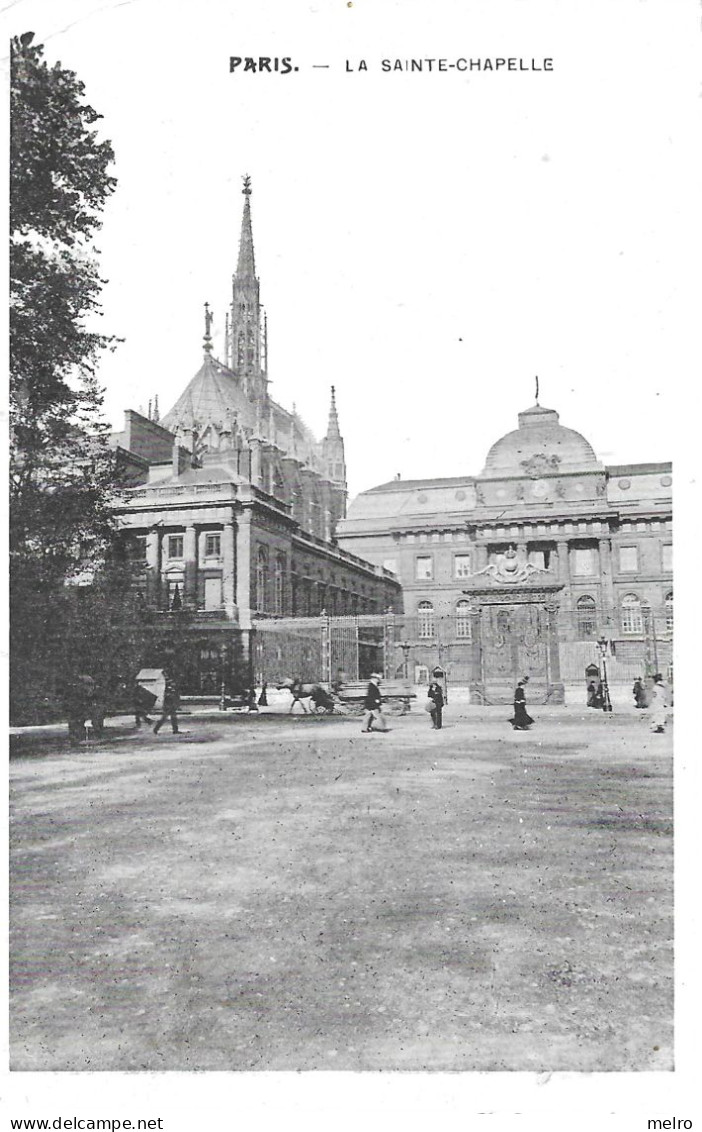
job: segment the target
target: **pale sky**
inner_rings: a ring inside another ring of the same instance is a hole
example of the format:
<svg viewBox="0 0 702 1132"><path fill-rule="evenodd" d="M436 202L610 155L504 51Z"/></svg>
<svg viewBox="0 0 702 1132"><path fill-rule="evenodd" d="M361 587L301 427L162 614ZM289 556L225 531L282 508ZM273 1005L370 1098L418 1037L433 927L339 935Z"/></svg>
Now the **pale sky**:
<svg viewBox="0 0 702 1132"><path fill-rule="evenodd" d="M694 375L688 340L697 315L687 281L694 259L690 233L700 187L690 168L697 96L693 58L698 19L693 4L636 0L539 3L537 10L522 0L480 1L357 0L350 9L344 1L170 4L162 0L21 0L4 11L12 33L33 29L48 55L77 71L115 149L118 186L97 239L105 278L103 329L126 339L101 368L108 420L120 429L123 409L144 407L156 393L164 414L200 365L204 300L213 306L218 347L236 261L244 173L250 173L257 268L268 316L271 393L287 408L294 404L318 437L326 430L330 385L335 384L352 494L401 474L403 478L476 474L490 446L534 400L534 374L541 378L541 403L560 411L561 422L584 433L605 463L671 459L681 392ZM552 73L382 73L381 59L493 57L554 58ZM231 55L293 56L297 74L228 73Z"/></svg>

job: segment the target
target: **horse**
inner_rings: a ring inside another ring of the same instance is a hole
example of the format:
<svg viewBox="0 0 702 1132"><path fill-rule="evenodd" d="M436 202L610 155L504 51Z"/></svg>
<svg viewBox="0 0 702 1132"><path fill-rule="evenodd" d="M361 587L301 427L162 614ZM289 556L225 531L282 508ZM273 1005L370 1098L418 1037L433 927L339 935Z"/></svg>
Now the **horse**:
<svg viewBox="0 0 702 1132"><path fill-rule="evenodd" d="M313 707L315 712L320 712L331 715L337 707L341 707L341 701L317 682L313 683L304 683L291 679L287 679L276 686L279 690L286 689L291 692L293 698L288 712L292 713L295 703L299 701L305 713ZM305 699L309 702L310 708L305 706Z"/></svg>

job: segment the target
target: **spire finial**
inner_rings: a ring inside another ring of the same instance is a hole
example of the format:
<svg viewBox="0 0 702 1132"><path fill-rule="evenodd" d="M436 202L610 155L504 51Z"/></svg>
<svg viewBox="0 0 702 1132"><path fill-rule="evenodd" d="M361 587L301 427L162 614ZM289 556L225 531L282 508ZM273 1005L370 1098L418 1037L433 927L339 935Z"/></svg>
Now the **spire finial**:
<svg viewBox="0 0 702 1132"><path fill-rule="evenodd" d="M535 397L536 405L539 406L539 379L537 375L535 378Z"/></svg>
<svg viewBox="0 0 702 1132"><path fill-rule="evenodd" d="M331 385L331 397L328 426L326 440L336 440L341 439L339 427L338 416L335 398L335 386Z"/></svg>
<svg viewBox="0 0 702 1132"><path fill-rule="evenodd" d="M158 402L158 394L156 394L154 398L152 420L156 423L158 423L160 419L159 407Z"/></svg>
<svg viewBox="0 0 702 1132"><path fill-rule="evenodd" d="M203 341L205 353L210 354L212 350L211 328L213 317L210 311L209 303L205 302L204 306L205 312L205 333Z"/></svg>
<svg viewBox="0 0 702 1132"><path fill-rule="evenodd" d="M243 176L243 186L242 193L247 196L250 196L252 192L251 185L251 176L247 174Z"/></svg>

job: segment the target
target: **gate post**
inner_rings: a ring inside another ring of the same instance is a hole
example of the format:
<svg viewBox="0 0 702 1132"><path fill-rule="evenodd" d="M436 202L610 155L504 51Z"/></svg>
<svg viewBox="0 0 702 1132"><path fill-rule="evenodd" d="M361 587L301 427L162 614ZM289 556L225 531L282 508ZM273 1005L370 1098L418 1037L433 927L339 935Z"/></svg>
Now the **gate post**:
<svg viewBox="0 0 702 1132"><path fill-rule="evenodd" d="M472 620L473 654L469 687L470 703L485 704L484 644L483 639L483 606L477 606L470 615Z"/></svg>
<svg viewBox="0 0 702 1132"><path fill-rule="evenodd" d="M321 647L322 666L321 682L331 683L331 642L330 638L331 632L330 619L325 610L321 610L320 619Z"/></svg>
<svg viewBox="0 0 702 1132"><path fill-rule="evenodd" d="M394 655L395 625L395 613L389 608L384 617L383 654L383 675L386 680L392 678L391 666Z"/></svg>

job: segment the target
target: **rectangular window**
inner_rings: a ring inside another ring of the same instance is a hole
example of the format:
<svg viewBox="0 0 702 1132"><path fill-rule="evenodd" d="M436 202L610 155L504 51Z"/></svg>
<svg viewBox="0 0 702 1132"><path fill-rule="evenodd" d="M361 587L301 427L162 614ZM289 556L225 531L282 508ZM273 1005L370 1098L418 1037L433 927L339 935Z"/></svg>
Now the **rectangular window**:
<svg viewBox="0 0 702 1132"><path fill-rule="evenodd" d="M397 560L393 558L383 560L383 568L397 574Z"/></svg>
<svg viewBox="0 0 702 1132"><path fill-rule="evenodd" d="M220 533L207 533L205 537L205 558L219 558L221 554L221 537Z"/></svg>
<svg viewBox="0 0 702 1132"><path fill-rule="evenodd" d="M171 559L183 559L183 535L168 535L168 557Z"/></svg>
<svg viewBox="0 0 702 1132"><path fill-rule="evenodd" d="M636 572L638 569L638 547L634 546L621 546L619 549L619 566L620 572Z"/></svg>
<svg viewBox="0 0 702 1132"><path fill-rule="evenodd" d="M221 578L205 578L205 610L215 610L220 608L222 603L222 583Z"/></svg>
<svg viewBox="0 0 702 1132"><path fill-rule="evenodd" d="M594 558L592 548L575 548L573 551L573 574L581 576L591 576L594 572Z"/></svg>
<svg viewBox="0 0 702 1132"><path fill-rule="evenodd" d="M471 560L469 554L458 554L454 556L454 574L455 578L465 578L470 576L471 570Z"/></svg>
<svg viewBox="0 0 702 1132"><path fill-rule="evenodd" d="M419 556L416 560L416 580L432 580L433 576L433 560L431 556Z"/></svg>
<svg viewBox="0 0 702 1132"><path fill-rule="evenodd" d="M672 572L673 568L673 549L672 544L664 544L662 547L662 569L666 572Z"/></svg>

